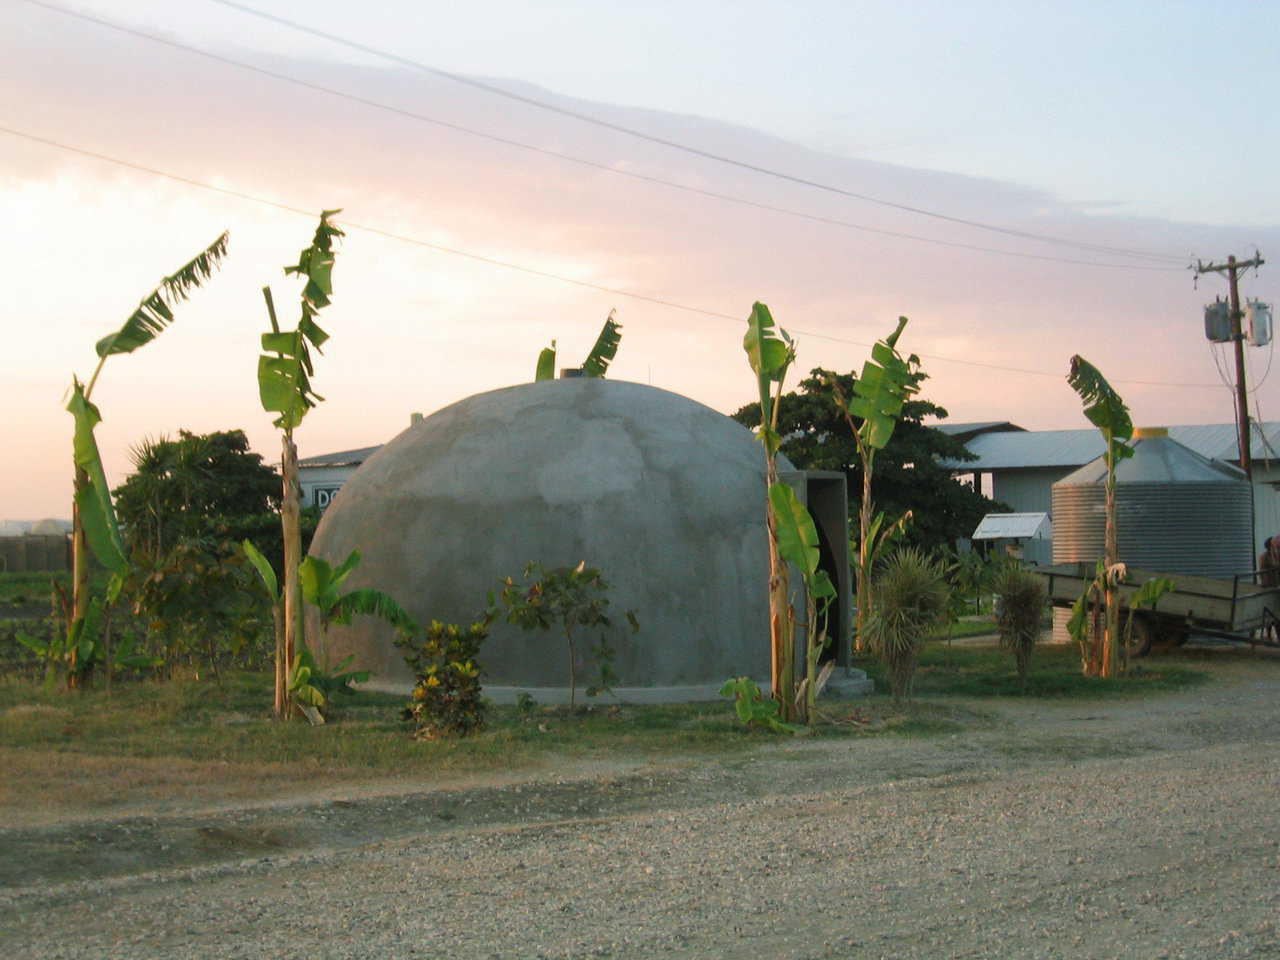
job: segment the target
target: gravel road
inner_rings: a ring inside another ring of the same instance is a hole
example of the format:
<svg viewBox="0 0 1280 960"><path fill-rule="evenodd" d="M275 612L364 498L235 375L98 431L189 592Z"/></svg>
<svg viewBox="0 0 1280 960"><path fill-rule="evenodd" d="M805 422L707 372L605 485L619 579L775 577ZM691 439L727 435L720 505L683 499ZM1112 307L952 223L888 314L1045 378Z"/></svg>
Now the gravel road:
<svg viewBox="0 0 1280 960"><path fill-rule="evenodd" d="M0 830L0 956L19 958L148 958L649 957L1280 957L1280 658L1261 657L1220 672L1213 686L1148 701L1056 704L986 701L969 705L984 719L962 737L783 743L730 761L675 761L630 769L565 769L558 778L439 791L407 790L389 796L301 797L290 805Z"/></svg>

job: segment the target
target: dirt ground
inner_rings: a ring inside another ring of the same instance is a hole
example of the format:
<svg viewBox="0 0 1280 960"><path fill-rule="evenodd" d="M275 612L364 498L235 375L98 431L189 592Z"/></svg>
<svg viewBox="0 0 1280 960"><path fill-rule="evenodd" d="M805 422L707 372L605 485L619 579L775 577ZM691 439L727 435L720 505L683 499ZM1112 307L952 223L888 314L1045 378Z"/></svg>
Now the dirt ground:
<svg viewBox="0 0 1280 960"><path fill-rule="evenodd" d="M1266 653L1213 667L1214 684L1146 700L1095 702L972 701L965 734L931 739L887 738L831 742L786 741L728 760L568 766L531 777L335 786L254 803L195 793L172 805L95 818L90 810L0 828L0 957L647 957L665 954L726 957L1280 957L1280 657Z"/></svg>

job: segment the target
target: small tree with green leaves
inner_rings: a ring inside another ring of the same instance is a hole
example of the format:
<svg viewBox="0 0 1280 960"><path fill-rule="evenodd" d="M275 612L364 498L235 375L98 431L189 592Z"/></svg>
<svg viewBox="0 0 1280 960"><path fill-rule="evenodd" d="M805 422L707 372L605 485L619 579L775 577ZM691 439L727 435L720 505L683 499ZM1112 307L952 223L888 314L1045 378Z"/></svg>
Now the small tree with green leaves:
<svg viewBox="0 0 1280 960"><path fill-rule="evenodd" d="M576 688L578 680L580 628L610 628L608 585L598 569L587 567L584 561L572 568L566 567L544 570L538 562L528 564L523 573L525 584L518 584L510 576L501 581L500 599L508 621L527 630L549 630L558 627L565 639L568 655L568 679L570 694L570 711L576 709ZM617 679L611 668L612 651L605 638L592 648L598 671L598 681L586 690L589 696L608 690ZM633 632L638 631L639 625L634 611L627 611L625 615Z"/></svg>
<svg viewBox="0 0 1280 960"><path fill-rule="evenodd" d="M95 349L99 362L86 385L74 376L67 408L75 420L73 447L74 473L72 602L67 625L68 636L82 633L90 608L88 552L91 548L100 563L112 572L112 585L108 592L110 604L118 597L128 563L94 431L102 416L90 399L107 358L130 353L151 342L174 321L174 308L214 273L226 255L229 234L225 233L146 296L118 330L97 342ZM68 687L78 687L89 672L89 666L80 667L79 656L82 641L67 643Z"/></svg>
<svg viewBox="0 0 1280 960"><path fill-rule="evenodd" d="M272 423L282 430L282 484L281 519L284 549L283 620L276 657L274 711L278 719L288 716L290 702L288 673L297 655L296 649L302 636L302 596L297 572L302 559L300 492L296 445L292 436L310 409L323 399L312 390L311 379L314 372L311 349L320 352L329 335L315 322L320 310L331 302L335 241L345 235L330 219L342 211L327 210L322 213L311 244L300 253L298 263L284 267L285 275L295 275L306 280L301 295L301 314L295 330L281 331L269 285L262 288L272 332L262 334L258 371L260 401L264 410L278 415Z"/></svg>
<svg viewBox="0 0 1280 960"><path fill-rule="evenodd" d="M897 351L896 344L909 319L901 316L894 333L873 345L871 358L865 361L861 374L854 384L854 396L847 400L834 376L827 376L827 382L854 438L863 469L863 485L859 520L855 649L860 652L865 648L864 627L874 601L871 588L876 542L871 530L873 509L871 490L875 454L888 445L907 399L918 391L918 380L912 368L919 366L919 359L913 355L905 359Z"/></svg>

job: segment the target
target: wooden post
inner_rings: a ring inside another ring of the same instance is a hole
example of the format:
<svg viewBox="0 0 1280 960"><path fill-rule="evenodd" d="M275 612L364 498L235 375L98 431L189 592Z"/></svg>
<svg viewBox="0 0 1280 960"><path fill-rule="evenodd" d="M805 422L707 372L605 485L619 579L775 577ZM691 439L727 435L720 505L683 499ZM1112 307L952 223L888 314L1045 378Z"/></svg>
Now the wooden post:
<svg viewBox="0 0 1280 960"><path fill-rule="evenodd" d="M1209 272L1227 273L1229 283L1229 309L1236 370L1235 399L1240 464L1251 482L1252 476L1251 438L1243 344L1244 336L1241 325L1242 313L1240 309L1238 285L1238 272L1243 269L1257 268L1265 263L1259 253L1249 260L1238 262L1233 254L1224 264L1205 264L1198 262L1196 268L1197 275Z"/></svg>
<svg viewBox="0 0 1280 960"><path fill-rule="evenodd" d="M1237 265L1235 257L1231 255L1228 259L1229 294L1230 312L1236 371L1236 398L1240 462L1248 479L1252 481L1251 432L1249 422L1243 343L1244 336L1242 330L1238 288Z"/></svg>

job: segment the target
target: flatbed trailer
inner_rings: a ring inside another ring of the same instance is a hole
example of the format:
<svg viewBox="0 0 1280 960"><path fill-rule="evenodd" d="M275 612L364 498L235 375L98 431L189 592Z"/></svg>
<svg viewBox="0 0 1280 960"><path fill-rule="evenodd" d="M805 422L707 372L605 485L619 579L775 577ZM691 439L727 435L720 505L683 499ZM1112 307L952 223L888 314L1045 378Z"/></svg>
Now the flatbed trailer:
<svg viewBox="0 0 1280 960"><path fill-rule="evenodd" d="M1148 652L1152 645L1182 645L1190 636L1205 636L1253 645L1280 648L1274 628L1280 625L1280 589L1258 585L1259 571L1238 575L1228 580L1193 575L1165 573L1129 567L1124 582L1117 587L1120 597L1122 626L1128 615L1128 600L1148 580L1165 577L1174 583L1174 589L1161 596L1153 609L1140 609L1134 612L1133 634L1129 646L1129 655L1140 656ZM1029 568L1046 581L1050 602L1055 606L1071 608L1094 578L1096 566L1092 561Z"/></svg>

